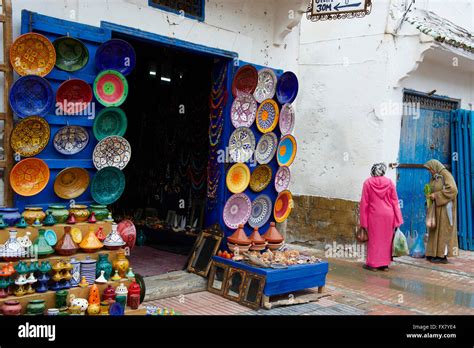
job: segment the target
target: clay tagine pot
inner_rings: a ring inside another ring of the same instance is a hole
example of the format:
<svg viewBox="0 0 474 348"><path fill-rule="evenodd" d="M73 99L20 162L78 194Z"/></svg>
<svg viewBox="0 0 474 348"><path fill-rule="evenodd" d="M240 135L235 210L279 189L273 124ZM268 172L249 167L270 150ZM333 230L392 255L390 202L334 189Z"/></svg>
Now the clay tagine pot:
<svg viewBox="0 0 474 348"><path fill-rule="evenodd" d="M71 234L71 228L70 226L66 226L65 228L64 226L64 234L62 237L57 243L55 247L55 250L58 255L67 256L73 255L75 253L79 250L79 247L74 241Z"/></svg>
<svg viewBox="0 0 474 348"><path fill-rule="evenodd" d="M250 248L250 250L255 251L261 251L265 249L268 243L260 234L257 227L255 227L253 232L252 233L249 237L249 238L252 242L252 244Z"/></svg>
<svg viewBox="0 0 474 348"><path fill-rule="evenodd" d="M103 248L103 243L99 241L94 232L93 228L91 228L88 233L79 245L81 249L85 252L90 253L94 252L99 249Z"/></svg>
<svg viewBox="0 0 474 348"><path fill-rule="evenodd" d="M284 241L284 238L276 228L275 226L275 222L271 222L269 228L263 236L267 242L275 244L278 244Z"/></svg>
<svg viewBox="0 0 474 348"><path fill-rule="evenodd" d="M243 225L239 225L237 230L230 236L227 239L230 243L244 246L251 245L252 241L248 238L244 230L244 226Z"/></svg>

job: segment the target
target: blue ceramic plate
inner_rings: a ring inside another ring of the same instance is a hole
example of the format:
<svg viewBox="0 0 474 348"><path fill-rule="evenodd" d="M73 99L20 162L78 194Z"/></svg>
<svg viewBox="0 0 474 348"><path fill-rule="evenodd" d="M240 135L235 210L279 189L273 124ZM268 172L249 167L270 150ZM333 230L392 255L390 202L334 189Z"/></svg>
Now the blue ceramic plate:
<svg viewBox="0 0 474 348"><path fill-rule="evenodd" d="M14 83L10 90L9 99L10 104L14 113L21 118L34 115L39 116L43 116L50 112L54 104L54 97L52 88L47 80L39 76L32 75L28 75L20 78Z"/></svg>
<svg viewBox="0 0 474 348"><path fill-rule="evenodd" d="M50 229L45 231L45 235L44 236L47 242L50 246L54 246L57 242L57 236L54 230L53 230Z"/></svg>
<svg viewBox="0 0 474 348"><path fill-rule="evenodd" d="M296 76L293 72L285 72L279 79L277 85L277 89L276 93L278 101L282 104L291 103L296 99L298 92L299 87L298 80Z"/></svg>
<svg viewBox="0 0 474 348"><path fill-rule="evenodd" d="M128 75L134 69L136 61L136 57L134 49L128 42L120 39L112 39L102 44L98 49L95 56L96 67L99 72L106 70L114 70L118 71L124 75Z"/></svg>
<svg viewBox="0 0 474 348"><path fill-rule="evenodd" d="M86 148L89 142L89 135L88 131L84 128L80 126L64 126L58 130L54 137L53 141L53 145L56 150L60 153L66 155L74 155L80 152Z"/></svg>
<svg viewBox="0 0 474 348"><path fill-rule="evenodd" d="M111 204L118 200L122 194L124 190L125 186L125 176L121 170L115 167L105 167L96 173L92 180L91 187L91 194L93 199L100 204L107 205Z"/></svg>

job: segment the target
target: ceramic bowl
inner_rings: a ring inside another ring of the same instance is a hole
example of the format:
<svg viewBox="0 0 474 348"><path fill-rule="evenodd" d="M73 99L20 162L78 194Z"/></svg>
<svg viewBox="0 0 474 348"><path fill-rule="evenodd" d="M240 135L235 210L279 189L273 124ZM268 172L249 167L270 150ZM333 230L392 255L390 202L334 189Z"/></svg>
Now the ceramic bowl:
<svg viewBox="0 0 474 348"><path fill-rule="evenodd" d="M230 250L235 253L235 250L238 249L238 252L241 253L246 252L250 249L251 245L243 246L244 245L239 245L228 242L227 245L229 249Z"/></svg>
<svg viewBox="0 0 474 348"><path fill-rule="evenodd" d="M21 76L28 75L33 75L46 76L54 67L56 60L56 53L53 44L44 36L40 34L31 32L19 36L13 43L10 50L10 62L16 72Z"/></svg>

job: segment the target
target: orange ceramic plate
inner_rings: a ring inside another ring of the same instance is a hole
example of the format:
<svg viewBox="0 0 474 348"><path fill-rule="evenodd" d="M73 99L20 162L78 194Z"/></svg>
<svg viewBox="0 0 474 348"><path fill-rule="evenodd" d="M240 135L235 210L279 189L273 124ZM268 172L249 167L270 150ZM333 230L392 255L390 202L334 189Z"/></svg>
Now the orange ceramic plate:
<svg viewBox="0 0 474 348"><path fill-rule="evenodd" d="M39 193L47 186L50 176L50 172L48 166L43 160L36 158L27 158L17 163L10 172L10 183L13 190L18 194L24 196L32 196Z"/></svg>
<svg viewBox="0 0 474 348"><path fill-rule="evenodd" d="M258 165L252 173L250 181L250 188L255 192L260 192L264 190L272 180L272 170L270 166L266 165Z"/></svg>
<svg viewBox="0 0 474 348"><path fill-rule="evenodd" d="M11 146L14 151L24 157L30 157L39 154L48 144L50 137L50 128L48 123L44 118L36 116L31 116L21 120L21 121L17 123L11 134L10 140Z"/></svg>
<svg viewBox="0 0 474 348"><path fill-rule="evenodd" d="M231 193L242 193L247 188L250 181L250 171L246 164L242 163L235 163L229 170L226 177L226 181L227 187Z"/></svg>
<svg viewBox="0 0 474 348"><path fill-rule="evenodd" d="M85 192L88 186L89 186L90 178L88 173L85 169L77 167L70 167L62 170L56 177L54 184L54 191L58 197L65 199L73 199L78 197Z"/></svg>
<svg viewBox="0 0 474 348"><path fill-rule="evenodd" d="M38 75L44 77L54 68L56 60L56 53L53 45L45 36L35 33L27 33L18 37L11 46L10 55L10 60L13 67L18 74L22 76L27 75Z"/></svg>
<svg viewBox="0 0 474 348"><path fill-rule="evenodd" d="M81 230L78 228L76 227L71 229L71 235L74 242L78 244L81 243L83 238Z"/></svg>
<svg viewBox="0 0 474 348"><path fill-rule="evenodd" d="M290 214L293 207L293 203L292 196L291 192L287 190L281 192L278 196L274 206L274 217L276 221L276 222L280 223L286 220Z"/></svg>

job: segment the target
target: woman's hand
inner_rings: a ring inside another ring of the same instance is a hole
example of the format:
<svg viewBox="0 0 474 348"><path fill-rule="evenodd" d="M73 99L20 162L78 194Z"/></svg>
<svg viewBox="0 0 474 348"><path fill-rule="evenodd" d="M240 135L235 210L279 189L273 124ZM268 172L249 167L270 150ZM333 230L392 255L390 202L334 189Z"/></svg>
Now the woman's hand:
<svg viewBox="0 0 474 348"><path fill-rule="evenodd" d="M434 193L430 194L429 197L430 199L435 200L436 197Z"/></svg>

